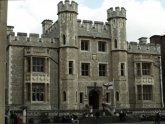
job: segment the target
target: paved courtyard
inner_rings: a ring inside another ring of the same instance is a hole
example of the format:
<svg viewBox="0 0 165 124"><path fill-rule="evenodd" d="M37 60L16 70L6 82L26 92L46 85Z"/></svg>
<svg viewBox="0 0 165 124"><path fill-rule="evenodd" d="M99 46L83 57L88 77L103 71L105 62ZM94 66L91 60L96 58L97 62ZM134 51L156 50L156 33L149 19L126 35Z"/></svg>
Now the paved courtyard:
<svg viewBox="0 0 165 124"><path fill-rule="evenodd" d="M143 122L139 122L127 123L128 122L122 123L103 123L106 124L155 124L154 121L145 121ZM163 122L160 122L160 124L165 124L165 121L161 121Z"/></svg>

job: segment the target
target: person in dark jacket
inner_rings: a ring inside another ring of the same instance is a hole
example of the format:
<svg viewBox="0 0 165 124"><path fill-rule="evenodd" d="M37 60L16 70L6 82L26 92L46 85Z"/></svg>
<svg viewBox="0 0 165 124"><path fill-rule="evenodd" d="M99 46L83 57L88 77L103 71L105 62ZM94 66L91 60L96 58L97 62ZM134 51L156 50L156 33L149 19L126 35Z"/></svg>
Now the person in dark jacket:
<svg viewBox="0 0 165 124"><path fill-rule="evenodd" d="M160 124L161 117L158 111L155 116L155 124Z"/></svg>

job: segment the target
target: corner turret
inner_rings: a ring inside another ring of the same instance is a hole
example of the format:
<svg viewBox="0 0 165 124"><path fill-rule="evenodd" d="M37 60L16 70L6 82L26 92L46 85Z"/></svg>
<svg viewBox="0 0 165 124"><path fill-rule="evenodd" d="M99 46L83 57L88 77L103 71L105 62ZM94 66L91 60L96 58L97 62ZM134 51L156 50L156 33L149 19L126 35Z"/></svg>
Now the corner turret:
<svg viewBox="0 0 165 124"><path fill-rule="evenodd" d="M69 0L65 0L65 2L61 1L59 2L58 7L58 14L57 12L58 16L60 13L67 12L72 12L78 14L78 5L75 1L71 1L71 4Z"/></svg>
<svg viewBox="0 0 165 124"><path fill-rule="evenodd" d="M46 32L51 26L53 22L54 21L50 20L47 19L43 21L42 24L42 30L43 32L41 33L46 34Z"/></svg>
<svg viewBox="0 0 165 124"><path fill-rule="evenodd" d="M119 8L121 7L115 7L115 10L113 10L113 8L108 9L107 12L107 19L108 21L112 19L113 18L122 18L126 19L126 11L124 7Z"/></svg>
<svg viewBox="0 0 165 124"><path fill-rule="evenodd" d="M147 42L147 37L142 37L137 40L139 40L139 44L146 44Z"/></svg>

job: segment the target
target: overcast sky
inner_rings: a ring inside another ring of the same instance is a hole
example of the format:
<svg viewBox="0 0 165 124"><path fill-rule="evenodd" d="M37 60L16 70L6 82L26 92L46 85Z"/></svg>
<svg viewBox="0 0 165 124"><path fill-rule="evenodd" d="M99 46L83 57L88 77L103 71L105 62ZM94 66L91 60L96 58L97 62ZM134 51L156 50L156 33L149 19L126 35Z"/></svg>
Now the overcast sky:
<svg viewBox="0 0 165 124"><path fill-rule="evenodd" d="M124 7L127 11L127 40L130 41L137 41L138 38L143 37L148 37L148 38L153 35L164 35L165 33L165 0L73 0L76 1L79 5L78 13L79 11L78 19L90 20L97 21L101 21L106 22L107 16L107 10L111 7L117 7L115 6ZM55 22L58 18L57 13L57 4L62 0L9 0L8 7L8 25L13 26L14 26L14 31L16 32L37 33L41 34L42 30L41 22L45 19L49 19L54 21Z"/></svg>

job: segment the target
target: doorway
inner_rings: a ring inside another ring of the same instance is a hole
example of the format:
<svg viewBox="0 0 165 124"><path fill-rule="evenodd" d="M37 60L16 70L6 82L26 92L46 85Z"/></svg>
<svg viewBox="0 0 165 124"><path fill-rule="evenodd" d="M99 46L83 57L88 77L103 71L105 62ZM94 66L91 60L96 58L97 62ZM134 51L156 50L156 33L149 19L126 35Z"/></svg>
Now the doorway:
<svg viewBox="0 0 165 124"><path fill-rule="evenodd" d="M98 91L94 89L90 91L89 94L89 106L92 106L93 109L99 109L99 91Z"/></svg>

